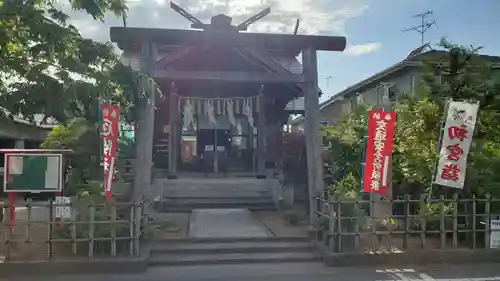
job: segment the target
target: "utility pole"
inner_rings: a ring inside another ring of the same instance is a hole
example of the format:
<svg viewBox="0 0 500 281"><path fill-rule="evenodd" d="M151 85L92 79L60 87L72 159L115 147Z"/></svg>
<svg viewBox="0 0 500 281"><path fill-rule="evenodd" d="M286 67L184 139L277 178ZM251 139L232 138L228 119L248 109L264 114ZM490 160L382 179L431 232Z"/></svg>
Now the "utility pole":
<svg viewBox="0 0 500 281"><path fill-rule="evenodd" d="M403 32L414 31L418 32L421 36L421 45L425 44L424 43L424 40L425 34L430 28L436 24L435 20L429 21L425 20L433 14L433 12L432 11L428 11L426 12L414 15L412 18L420 18L420 24L406 29L402 30Z"/></svg>

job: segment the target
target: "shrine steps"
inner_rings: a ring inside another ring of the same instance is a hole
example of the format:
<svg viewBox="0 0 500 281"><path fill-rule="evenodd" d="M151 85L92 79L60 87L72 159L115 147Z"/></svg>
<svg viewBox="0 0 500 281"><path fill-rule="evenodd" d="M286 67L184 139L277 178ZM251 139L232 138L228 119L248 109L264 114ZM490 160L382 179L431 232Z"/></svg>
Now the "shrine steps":
<svg viewBox="0 0 500 281"><path fill-rule="evenodd" d="M202 238L168 239L157 241L156 245L152 248L149 263L150 266L178 266L201 265L240 264L253 263L316 262L321 260L320 255L316 253L315 249L312 244L306 238L290 237L250 237L246 238Z"/></svg>
<svg viewBox="0 0 500 281"><path fill-rule="evenodd" d="M270 191L265 180L250 178L198 178L166 180L160 185L160 195L155 198L155 206L157 210L165 212L188 212L195 209L233 209L237 208L253 210L272 210L276 208Z"/></svg>

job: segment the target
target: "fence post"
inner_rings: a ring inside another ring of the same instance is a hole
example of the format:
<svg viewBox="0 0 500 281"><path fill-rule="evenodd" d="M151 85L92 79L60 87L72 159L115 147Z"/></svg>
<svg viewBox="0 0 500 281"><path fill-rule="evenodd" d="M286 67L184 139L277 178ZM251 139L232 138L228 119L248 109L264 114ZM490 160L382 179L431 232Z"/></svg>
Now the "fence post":
<svg viewBox="0 0 500 281"><path fill-rule="evenodd" d="M76 239L77 237L76 232L77 234L76 228L75 219L72 218L71 228L72 246L72 253L76 255L77 253L77 244Z"/></svg>
<svg viewBox="0 0 500 281"><path fill-rule="evenodd" d="M485 219L485 248L488 249L490 248L490 237L491 213L491 197L488 193L486 196L485 209L486 218Z"/></svg>
<svg viewBox="0 0 500 281"><path fill-rule="evenodd" d="M445 199L444 195L440 195L440 245L441 249L445 249L446 245L446 239L445 220Z"/></svg>
<svg viewBox="0 0 500 281"><path fill-rule="evenodd" d="M48 257L48 259L51 259L53 255L53 236L54 216L54 200L51 198L49 201L49 220L48 239L48 243L47 245L48 249L47 253Z"/></svg>
<svg viewBox="0 0 500 281"><path fill-rule="evenodd" d="M337 242L336 216L335 209L335 197L333 202L327 201L327 210L329 218L329 221L328 225L329 227L325 242L323 243L327 243L331 252L336 252ZM318 204L318 206L323 206L320 204Z"/></svg>
<svg viewBox="0 0 500 281"><path fill-rule="evenodd" d="M405 207L405 212L404 216L405 224L405 232L404 236L403 247L405 250L408 249L408 244L410 237L409 238L410 225L410 221L409 219L411 210L410 205L410 195L406 194L405 197L404 201Z"/></svg>
<svg viewBox="0 0 500 281"><path fill-rule="evenodd" d="M339 199L337 202L337 207L336 214L337 222L336 227L338 235L337 238L337 250L338 252L342 252L343 251L342 238L343 233L342 226L342 216L341 209L342 201Z"/></svg>
<svg viewBox="0 0 500 281"><path fill-rule="evenodd" d="M476 209L476 201L477 199L475 195L473 195L472 198L472 249L476 249L476 218L477 214Z"/></svg>
<svg viewBox="0 0 500 281"><path fill-rule="evenodd" d="M373 253L376 253L377 251L377 237L376 233L377 229L377 222L378 218L375 217L374 206L375 201L374 200L374 196L370 196L370 211L371 223L372 237L373 249Z"/></svg>
<svg viewBox="0 0 500 281"><path fill-rule="evenodd" d="M32 233L31 229L32 211L32 198L28 196L26 205L27 209L27 215L28 215L27 219L28 221L26 227L26 241L28 244L32 242Z"/></svg>
<svg viewBox="0 0 500 281"><path fill-rule="evenodd" d="M141 225L141 218L140 216L142 211L141 210L143 206L142 207L142 202L138 202L136 206L135 213L135 224L134 243L134 252L135 256L139 256L140 254L140 243Z"/></svg>
<svg viewBox="0 0 500 281"><path fill-rule="evenodd" d="M6 260L10 260L11 256L11 250L12 230L13 226L15 226L15 221L11 224L8 216L3 217L4 221L5 221L9 220L9 228L5 231L6 235L5 246L5 258ZM9 214L10 217L10 215L12 202L8 201L7 206L3 205L4 210L4 214Z"/></svg>
<svg viewBox="0 0 500 281"><path fill-rule="evenodd" d="M112 202L111 209L112 214L112 218L111 239L111 255L112 257L116 257L116 243L117 245L116 238L116 203L114 202Z"/></svg>
<svg viewBox="0 0 500 281"><path fill-rule="evenodd" d="M425 249L426 247L426 218L424 217L419 217L419 218L421 225L420 238L421 236L421 245L422 249ZM425 206L425 194L421 194L420 198L420 202L419 205L421 206Z"/></svg>
<svg viewBox="0 0 500 281"><path fill-rule="evenodd" d="M458 248L458 210L459 204L458 193L454 193L453 196L453 236L452 240L453 246L454 249Z"/></svg>
<svg viewBox="0 0 500 281"><path fill-rule="evenodd" d="M89 234L88 240L89 238L88 249L88 257L89 259L93 259L94 253L94 229L95 223L94 225L95 213L95 207L94 202L90 202L92 203L89 205Z"/></svg>
<svg viewBox="0 0 500 281"><path fill-rule="evenodd" d="M134 208L134 202L132 202L130 206L129 223L129 253L130 257L133 257L134 255L134 242L133 238L134 234L134 213L135 215Z"/></svg>
<svg viewBox="0 0 500 281"><path fill-rule="evenodd" d="M361 210L360 205L358 200L357 199L355 203L356 209L356 219L355 230L356 234L354 242L354 249L356 252L359 248L359 244L361 228L362 220L361 214Z"/></svg>

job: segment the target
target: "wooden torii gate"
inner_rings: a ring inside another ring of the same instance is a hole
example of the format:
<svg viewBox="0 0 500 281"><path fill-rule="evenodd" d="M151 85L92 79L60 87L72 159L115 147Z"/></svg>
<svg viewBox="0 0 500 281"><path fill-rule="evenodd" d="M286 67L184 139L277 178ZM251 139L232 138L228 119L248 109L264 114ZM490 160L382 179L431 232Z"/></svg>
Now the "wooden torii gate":
<svg viewBox="0 0 500 281"><path fill-rule="evenodd" d="M319 95L317 61L317 51L343 51L346 46L346 38L335 36L319 36L287 34L240 33L239 30L245 30L248 23L241 27L231 25L231 18L224 15L219 15L212 18L212 24L203 24L194 18L192 27L203 30L186 30L120 27L111 27L110 32L111 41L117 43L120 48L135 48L140 51L141 55L140 67L142 72L155 79L167 79L173 81L193 80L198 81L216 81L267 84L280 83L286 83L298 85L302 88L305 96L305 128L308 170L308 186L311 211L310 217L313 224L314 212L317 206L315 198L324 194L323 178L322 141L319 132ZM302 53L303 72L299 74L285 73L241 73L233 71L221 72L166 70L157 67L158 55L158 49L163 45L179 45L187 48L195 46L246 48L259 48L285 50ZM153 148L154 104L155 87L153 83L145 90L150 98L150 102L138 105L143 117L138 120L137 160L134 183L135 187L148 187L151 183L152 152ZM134 187L135 199L139 199L142 192ZM270 12L266 9L261 13L266 14ZM259 150L257 153L266 153ZM257 18L263 17L258 14ZM263 146L257 149L262 150Z"/></svg>

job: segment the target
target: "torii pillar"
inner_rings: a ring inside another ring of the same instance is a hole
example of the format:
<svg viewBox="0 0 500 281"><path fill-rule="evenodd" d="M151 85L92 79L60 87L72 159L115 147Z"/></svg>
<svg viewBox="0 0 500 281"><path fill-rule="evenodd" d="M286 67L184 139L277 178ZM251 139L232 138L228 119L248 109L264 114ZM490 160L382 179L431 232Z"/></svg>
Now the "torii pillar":
<svg viewBox="0 0 500 281"><path fill-rule="evenodd" d="M319 92L318 81L317 58L317 50L313 47L307 47L302 50L303 73L305 80L303 84L303 88L305 99L305 129L304 127L306 142L307 165L309 204L310 224L312 226L316 225L315 216L315 212L317 209L317 204L316 197L323 197L324 193L323 165L322 154L322 138L320 137L319 118Z"/></svg>

